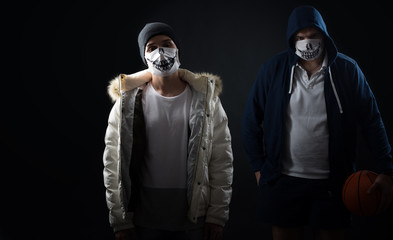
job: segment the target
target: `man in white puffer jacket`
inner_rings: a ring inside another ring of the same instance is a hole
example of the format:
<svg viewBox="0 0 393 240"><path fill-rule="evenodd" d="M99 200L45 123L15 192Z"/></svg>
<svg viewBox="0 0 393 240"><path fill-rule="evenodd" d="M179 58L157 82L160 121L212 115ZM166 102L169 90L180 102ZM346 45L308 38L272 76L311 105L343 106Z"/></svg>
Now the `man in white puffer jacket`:
<svg viewBox="0 0 393 240"><path fill-rule="evenodd" d="M111 225L117 239L150 239L154 237L160 239L201 239L205 236L211 239L221 239L223 228L229 216L229 205L232 193L233 159L230 134L227 117L218 97L222 89L222 83L219 77L209 74L196 74L184 69L178 69L180 65L175 35L171 27L163 23L151 23L146 25L139 34L138 41L142 59L149 68L131 75L121 75L110 82L108 91L115 103L110 114L105 139L106 147L104 153L104 181Z"/></svg>

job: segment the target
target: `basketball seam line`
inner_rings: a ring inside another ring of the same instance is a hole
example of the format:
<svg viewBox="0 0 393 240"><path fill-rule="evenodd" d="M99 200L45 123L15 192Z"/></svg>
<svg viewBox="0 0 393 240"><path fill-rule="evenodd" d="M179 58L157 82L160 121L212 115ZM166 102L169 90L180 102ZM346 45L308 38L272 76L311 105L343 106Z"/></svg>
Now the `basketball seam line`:
<svg viewBox="0 0 393 240"><path fill-rule="evenodd" d="M363 172L362 170L359 175L358 182L358 197L359 209L362 217L363 215L364 217L364 214L361 203L360 196L360 182L361 176Z"/></svg>
<svg viewBox="0 0 393 240"><path fill-rule="evenodd" d="M370 176L369 177L369 172L366 173L368 174L366 174L372 185L374 183ZM376 207L375 211L376 213L379 207L380 201L379 202L379 203ZM378 198L376 194L375 197L378 202Z"/></svg>

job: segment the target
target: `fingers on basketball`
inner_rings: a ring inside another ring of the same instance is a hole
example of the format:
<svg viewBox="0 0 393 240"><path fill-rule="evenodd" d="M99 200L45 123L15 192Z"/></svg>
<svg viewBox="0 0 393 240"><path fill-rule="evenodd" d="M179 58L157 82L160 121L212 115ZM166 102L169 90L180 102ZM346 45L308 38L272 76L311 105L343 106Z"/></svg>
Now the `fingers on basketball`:
<svg viewBox="0 0 393 240"><path fill-rule="evenodd" d="M368 191L374 182L377 176L377 174L371 171L366 170L362 170L354 173L349 176L346 181L343 187L342 192L342 199L344 204L349 211L354 214L358 216L371 216L375 215L378 211L381 199L381 194L379 190L375 189L369 193Z"/></svg>

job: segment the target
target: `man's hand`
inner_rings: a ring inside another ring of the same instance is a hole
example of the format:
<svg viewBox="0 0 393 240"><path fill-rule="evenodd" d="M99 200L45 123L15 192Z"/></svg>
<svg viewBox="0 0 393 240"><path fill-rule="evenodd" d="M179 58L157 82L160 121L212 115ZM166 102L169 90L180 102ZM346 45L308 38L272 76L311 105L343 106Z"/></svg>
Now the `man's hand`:
<svg viewBox="0 0 393 240"><path fill-rule="evenodd" d="M392 203L393 193L393 183L391 178L387 175L383 174L379 174L376 179L372 185L368 190L368 194L372 193L378 189L381 193L381 199L379 207L377 211L379 213L388 208L391 203Z"/></svg>
<svg viewBox="0 0 393 240"><path fill-rule="evenodd" d="M255 174L257 182L258 187L259 186L259 182L261 175L260 171L256 171Z"/></svg>
<svg viewBox="0 0 393 240"><path fill-rule="evenodd" d="M116 240L136 240L136 238L134 228L130 228L132 229L126 229L115 232L115 236Z"/></svg>
<svg viewBox="0 0 393 240"><path fill-rule="evenodd" d="M221 240L223 235L223 227L219 225L211 223L205 223L204 240Z"/></svg>

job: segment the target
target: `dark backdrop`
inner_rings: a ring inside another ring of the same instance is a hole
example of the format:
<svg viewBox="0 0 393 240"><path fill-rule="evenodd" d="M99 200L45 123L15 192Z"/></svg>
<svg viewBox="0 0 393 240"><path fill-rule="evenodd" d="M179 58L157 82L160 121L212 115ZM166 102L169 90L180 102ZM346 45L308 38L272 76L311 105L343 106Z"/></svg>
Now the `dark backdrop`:
<svg viewBox="0 0 393 240"><path fill-rule="evenodd" d="M147 22L162 21L171 25L177 33L180 40L180 59L183 67L195 72L209 72L222 76L224 88L221 100L229 118L229 124L233 138L234 164L234 180L230 219L225 229L225 239L270 239L270 227L255 221L254 212L256 201L256 184L241 145L241 117L248 92L255 78L260 65L275 54L286 49L285 35L288 16L294 7L304 4L312 4L320 11L339 50L357 61L367 77L377 99L390 140L393 136L391 53L391 14L389 2L383 4L376 1L362 1L351 4L344 1L212 1L172 1L100 1L89 3L80 1L27 3L17 3L12 6L13 15L2 23L6 25L16 24L11 33L18 47L11 49L16 59L17 73L5 80L7 88L2 90L4 112L1 126L2 140L0 239L113 239L113 233L109 226L102 175L102 157L107 120L112 104L106 93L108 81L120 73L132 73L145 68L140 58L136 39L140 30ZM392 239L393 214L391 207L388 212L380 216L371 218L354 218L354 224L348 233L351 239L368 239L371 235L378 239ZM368 168L369 153L360 138L360 144L358 161L361 168Z"/></svg>

